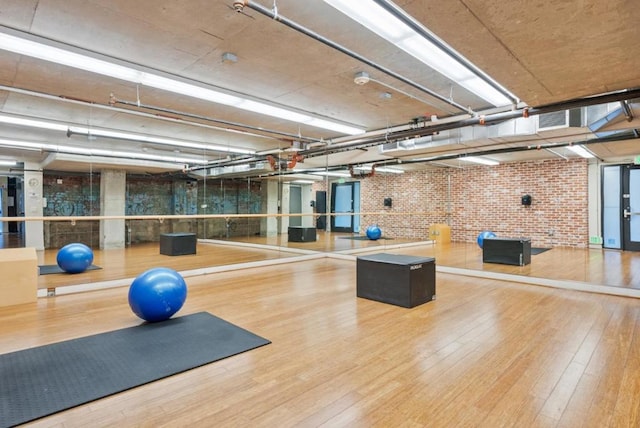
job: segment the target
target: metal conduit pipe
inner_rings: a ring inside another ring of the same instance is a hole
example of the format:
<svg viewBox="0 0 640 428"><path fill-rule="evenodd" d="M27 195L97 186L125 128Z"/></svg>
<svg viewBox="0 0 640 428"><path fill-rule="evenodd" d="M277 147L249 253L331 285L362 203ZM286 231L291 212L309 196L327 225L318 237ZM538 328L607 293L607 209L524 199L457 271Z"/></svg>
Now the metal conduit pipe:
<svg viewBox="0 0 640 428"><path fill-rule="evenodd" d="M621 108L623 109L625 115L626 121L631 122L632 121L634 117L633 113L630 108L627 101L623 100L624 101L620 101Z"/></svg>
<svg viewBox="0 0 640 428"><path fill-rule="evenodd" d="M621 141L629 139L629 135L626 137L620 136L594 139L570 143L552 143L536 146L529 146L514 148L508 148L488 150L469 153L464 153L448 155L441 155L428 158L422 158L418 160L402 160L398 159L386 161L374 162L376 167L382 167L398 165L417 164L459 159L468 156L484 156L505 153L528 151L567 147L573 145L585 145ZM273 173L261 174L258 177L263 177L294 174L310 174L310 171L278 171ZM346 168L360 165L362 163L354 163L352 164L328 167L321 171L341 171ZM635 136L635 138L640 138L640 136Z"/></svg>
<svg viewBox="0 0 640 428"><path fill-rule="evenodd" d="M557 143L552 143L537 145L531 145L513 148L501 148L468 153L462 153L447 155L440 155L428 158L423 158L412 160L401 160L397 159L392 161L378 162L378 166L384 166L404 164L413 164L430 162L435 161L449 160L463 158L467 156L488 156L497 154L539 150L553 149L578 145L600 144L627 140L631 138L637 138L630 132L625 135L619 135L592 139L575 142Z"/></svg>
<svg viewBox="0 0 640 428"><path fill-rule="evenodd" d="M239 13L246 6L293 29L318 41L355 59L381 72L405 83L417 89L462 112L471 113L470 109L433 91L432 90L409 79L337 43L332 41L321 35L263 6L251 0L240 0L232 2L234 7Z"/></svg>
<svg viewBox="0 0 640 428"><path fill-rule="evenodd" d="M387 134L376 135L363 141L359 140L337 144L332 144L328 146L297 152L306 158L329 155L340 152L375 146L400 139L429 135L440 131L476 125L486 125L520 117L524 117L564 110L636 98L640 97L640 89L631 89L558 103L532 108L525 108L507 112L503 112L467 119L444 123L430 122L419 128L409 129ZM473 152L477 156L568 146L574 144L587 144L609 142L629 138L616 136L612 138L598 138L581 142L538 145L515 148L494 149L487 151ZM402 163L420 163L453 159L465 156L464 154L438 156L421 161L401 160L394 160L377 162L378 165L394 165ZM264 160L264 158L253 157L248 159L237 159L219 165L235 165ZM639 138L640 134L634 130L632 135ZM332 169L342 169L346 165L341 165ZM203 169L207 167L195 167L194 170Z"/></svg>
<svg viewBox="0 0 640 428"><path fill-rule="evenodd" d="M378 167L384 167L388 166L417 164L459 159L468 156L488 156L497 154L538 150L554 149L576 145L585 145L611 142L628 140L630 138L640 138L630 131L628 135L620 135L568 143L550 143L542 145L532 145L514 148L508 148L494 149L468 153L462 153L446 155L440 155L412 160L406 160L398 159L376 162L372 162ZM308 171L286 171L270 174L261 174L261 176L299 174L312 173ZM361 163L352 163L352 164L329 167L326 168L327 171L335 171L350 167L361 165Z"/></svg>
<svg viewBox="0 0 640 428"><path fill-rule="evenodd" d="M501 113L484 117L485 116L471 118L449 123L433 123L422 127L380 136L372 138L364 142L356 142L339 145L331 145L325 148L311 149L303 153L305 157L311 157L324 154L331 151L335 152L359 148L364 148L402 139L430 135L445 130L455 129L468 126L481 125L486 125L524 116L523 115L523 110L518 110L514 111Z"/></svg>
<svg viewBox="0 0 640 428"><path fill-rule="evenodd" d="M364 148L402 139L430 135L442 131L477 125L489 125L512 119L531 116L593 105L630 99L640 97L640 88L624 91L616 92L537 107L529 108L522 108L511 111L479 116L447 123L429 122L420 127L377 136L363 141L348 142L340 145L331 145L325 148L311 149L302 153L306 157L310 157L351 149Z"/></svg>

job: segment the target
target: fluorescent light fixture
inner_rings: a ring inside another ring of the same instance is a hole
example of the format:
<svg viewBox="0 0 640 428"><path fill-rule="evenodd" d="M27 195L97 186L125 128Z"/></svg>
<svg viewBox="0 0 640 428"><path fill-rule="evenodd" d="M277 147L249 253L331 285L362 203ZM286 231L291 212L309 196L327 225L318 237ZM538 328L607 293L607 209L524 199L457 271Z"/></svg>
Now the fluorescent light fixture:
<svg viewBox="0 0 640 428"><path fill-rule="evenodd" d="M146 86L196 98L241 109L271 116L282 119L351 135L363 134L366 130L339 122L319 118L282 107L275 106L264 102L247 99L242 97L179 80L103 60L87 55L36 41L34 37L28 39L5 33L0 33L0 49L79 69Z"/></svg>
<svg viewBox="0 0 640 428"><path fill-rule="evenodd" d="M44 129L58 131L66 132L68 128L68 125L40 120L31 119L5 115L0 115L0 123Z"/></svg>
<svg viewBox="0 0 640 428"><path fill-rule="evenodd" d="M179 147L244 154L255 154L254 150L235 147L217 145L181 140L177 140L159 137L108 130L96 128L91 128L76 126L71 126L67 124L44 121L21 117L5 115L0 114L0 123L10 124L35 128L66 132L88 136L93 136L143 142L155 144L168 145Z"/></svg>
<svg viewBox="0 0 640 428"><path fill-rule="evenodd" d="M373 0L323 0L328 4L352 19L419 60L428 66L464 87L495 106L504 106L512 104L512 100L503 93L495 88L458 60L416 31L400 19Z"/></svg>
<svg viewBox="0 0 640 428"><path fill-rule="evenodd" d="M379 172L384 173L403 174L405 171L401 169L386 167L377 167L376 166L375 171L377 174ZM366 171L368 172L371 171L371 167L362 166L361 166L354 167L355 170Z"/></svg>
<svg viewBox="0 0 640 428"><path fill-rule="evenodd" d="M581 157L586 158L593 158L595 157L592 153L582 146L580 145L571 145L566 148L570 150Z"/></svg>
<svg viewBox="0 0 640 428"><path fill-rule="evenodd" d="M23 141L10 140L0 139L0 147L7 147L16 148L21 150L36 151L40 152L44 150L45 143L39 143Z"/></svg>
<svg viewBox="0 0 640 428"><path fill-rule="evenodd" d="M499 162L494 160L485 158L470 156L459 157L460 161L461 160L475 163L485 165L494 166L499 165Z"/></svg>
<svg viewBox="0 0 640 428"><path fill-rule="evenodd" d="M0 160L0 166L14 166L18 163L16 161L12 160Z"/></svg>
<svg viewBox="0 0 640 428"><path fill-rule="evenodd" d="M135 134L117 131L71 126L67 129L70 133L88 136L101 137L143 142L155 144L168 145L179 147L192 148L206 150L228 152L243 154L254 154L254 150L232 147L193 142L189 141L170 139L139 134Z"/></svg>
<svg viewBox="0 0 640 428"><path fill-rule="evenodd" d="M335 131L341 133L351 135L359 135L364 133L365 131L361 129L352 126L326 120L314 117L307 122L303 122L311 126Z"/></svg>
<svg viewBox="0 0 640 428"><path fill-rule="evenodd" d="M200 158L184 156L171 156L151 154L142 152L135 152L117 151L89 148L69 146L63 146L55 144L0 139L0 146L16 148L22 150L41 151L89 156L104 156L114 158L118 158L150 160L182 164L207 164L208 160Z"/></svg>
<svg viewBox="0 0 640 428"><path fill-rule="evenodd" d="M294 180L290 182L293 184L313 184L317 181L311 180L307 180L297 179L299 180Z"/></svg>
<svg viewBox="0 0 640 428"><path fill-rule="evenodd" d="M300 171L307 174L326 176L331 177L349 177L351 176L349 172L335 171Z"/></svg>

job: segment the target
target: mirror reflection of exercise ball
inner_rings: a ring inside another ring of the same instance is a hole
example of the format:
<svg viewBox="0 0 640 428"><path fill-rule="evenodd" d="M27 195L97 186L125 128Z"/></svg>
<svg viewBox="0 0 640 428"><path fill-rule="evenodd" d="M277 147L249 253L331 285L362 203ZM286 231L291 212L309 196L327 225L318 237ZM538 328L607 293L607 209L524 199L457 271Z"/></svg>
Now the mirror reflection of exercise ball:
<svg viewBox="0 0 640 428"><path fill-rule="evenodd" d="M59 267L64 271L72 274L81 273L91 266L94 259L94 254L90 247L82 243L71 243L62 247L57 253L56 260Z"/></svg>
<svg viewBox="0 0 640 428"><path fill-rule="evenodd" d="M484 239L489 238L494 238L498 236L494 233L490 231L481 231L477 238L477 243L480 248L483 248Z"/></svg>
<svg viewBox="0 0 640 428"><path fill-rule="evenodd" d="M377 240L381 238L381 233L382 235L381 229L377 226L379 225L370 225L366 230L366 236L371 240Z"/></svg>

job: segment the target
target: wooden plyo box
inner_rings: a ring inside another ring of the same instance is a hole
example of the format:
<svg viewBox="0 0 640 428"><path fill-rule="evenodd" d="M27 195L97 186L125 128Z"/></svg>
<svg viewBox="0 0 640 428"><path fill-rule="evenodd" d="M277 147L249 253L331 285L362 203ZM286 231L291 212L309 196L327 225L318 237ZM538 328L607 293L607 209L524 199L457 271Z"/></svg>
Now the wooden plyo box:
<svg viewBox="0 0 640 428"><path fill-rule="evenodd" d="M433 224L429 226L429 239L434 241L440 244L446 244L451 242L451 229L449 225L445 224Z"/></svg>
<svg viewBox="0 0 640 428"><path fill-rule="evenodd" d="M0 249L0 284L0 307L9 306L26 303L31 303L37 301L37 291L38 263L35 248L30 247L28 248L18 248Z"/></svg>

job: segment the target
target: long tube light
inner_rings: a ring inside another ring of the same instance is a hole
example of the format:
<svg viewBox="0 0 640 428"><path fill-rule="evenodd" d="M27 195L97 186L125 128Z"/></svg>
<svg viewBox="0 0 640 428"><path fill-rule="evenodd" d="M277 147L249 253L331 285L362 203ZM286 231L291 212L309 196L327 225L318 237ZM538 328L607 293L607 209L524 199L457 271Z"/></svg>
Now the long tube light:
<svg viewBox="0 0 640 428"><path fill-rule="evenodd" d="M459 158L461 160L484 165L493 166L499 165L499 162L491 159L481 157L469 156L464 156Z"/></svg>
<svg viewBox="0 0 640 428"><path fill-rule="evenodd" d="M378 173L378 172L383 173L402 174L406 171L397 168L381 167L376 167L375 172ZM356 170L370 172L372 168L371 166L357 166L352 169Z"/></svg>
<svg viewBox="0 0 640 428"><path fill-rule="evenodd" d="M12 140L0 139L0 147L10 147L22 150L37 151L41 151L89 156L105 156L105 157L148 160L174 163L179 164L207 164L208 160L194 157L157 155L143 152L118 151L68 146L62 146L55 144Z"/></svg>
<svg viewBox="0 0 640 428"><path fill-rule="evenodd" d="M213 145L188 141L170 139L152 136L115 131L73 126L68 129L68 133L83 135L90 137L101 137L157 144L188 148L216 151L229 152L241 154L253 154L256 150L226 147L228 146Z"/></svg>
<svg viewBox="0 0 640 428"><path fill-rule="evenodd" d="M512 100L458 60L416 31L400 19L373 0L323 0L328 4L352 19L422 62L433 69L495 106L504 106L512 104Z"/></svg>
<svg viewBox="0 0 640 428"><path fill-rule="evenodd" d="M580 145L571 145L566 148L570 150L581 157L586 158L594 158L595 156L589 151L587 149Z"/></svg>
<svg viewBox="0 0 640 428"><path fill-rule="evenodd" d="M130 82L200 99L278 118L349 135L356 135L364 133L364 129L343 123L320 118L308 114L226 93L183 81L178 80L127 66L92 57L87 55L36 41L31 35L29 39L6 33L19 33L3 28L0 34L0 49L35 58Z"/></svg>
<svg viewBox="0 0 640 428"><path fill-rule="evenodd" d="M14 116L0 114L0 123L65 132L65 133L118 139L130 141L135 141L147 143L197 149L243 154L254 154L255 150L226 146L216 145L183 140L178 140L146 135L115 131L97 128L92 128L77 126L71 126L67 124Z"/></svg>

